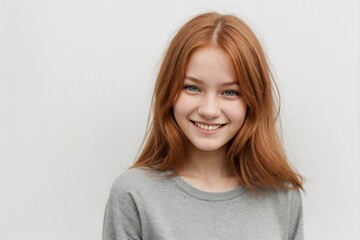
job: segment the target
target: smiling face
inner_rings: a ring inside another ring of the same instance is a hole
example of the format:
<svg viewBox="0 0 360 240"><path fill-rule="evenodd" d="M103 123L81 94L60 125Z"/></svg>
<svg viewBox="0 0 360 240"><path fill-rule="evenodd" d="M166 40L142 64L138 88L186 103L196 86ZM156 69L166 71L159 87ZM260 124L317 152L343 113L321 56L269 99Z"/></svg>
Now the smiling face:
<svg viewBox="0 0 360 240"><path fill-rule="evenodd" d="M197 50L191 57L187 67L182 90L178 98L173 107L175 120L190 143L190 147L189 151L196 149L202 151L219 151L224 148L229 141L237 134L245 119L246 111L246 104L239 91L239 84L234 72L229 56L219 48L213 47L207 47Z"/></svg>

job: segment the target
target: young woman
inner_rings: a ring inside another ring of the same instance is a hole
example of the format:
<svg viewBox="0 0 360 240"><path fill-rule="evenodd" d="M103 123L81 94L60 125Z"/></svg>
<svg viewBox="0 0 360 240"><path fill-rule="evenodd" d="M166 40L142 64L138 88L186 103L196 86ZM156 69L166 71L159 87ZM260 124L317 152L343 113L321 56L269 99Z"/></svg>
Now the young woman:
<svg viewBox="0 0 360 240"><path fill-rule="evenodd" d="M151 121L143 147L136 161L131 168L116 179L112 187L105 211L103 234L103 239L183 239L207 240L212 239L268 239L284 240L303 239L301 188L303 189L301 176L293 169L287 160L284 150L276 130L276 120L278 116L275 105L273 81L264 53L255 35L243 21L234 16L215 13L206 13L193 18L183 26L172 40L164 57L157 80L154 95Z"/></svg>

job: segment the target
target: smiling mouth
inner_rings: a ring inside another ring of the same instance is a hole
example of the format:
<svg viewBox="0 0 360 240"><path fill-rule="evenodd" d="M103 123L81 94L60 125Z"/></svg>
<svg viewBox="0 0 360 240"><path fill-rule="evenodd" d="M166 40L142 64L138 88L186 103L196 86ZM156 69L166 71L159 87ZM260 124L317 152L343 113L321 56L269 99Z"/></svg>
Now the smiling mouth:
<svg viewBox="0 0 360 240"><path fill-rule="evenodd" d="M206 131L210 131L217 130L226 125L227 124L213 124L209 125L205 124L190 120L195 126L201 129Z"/></svg>

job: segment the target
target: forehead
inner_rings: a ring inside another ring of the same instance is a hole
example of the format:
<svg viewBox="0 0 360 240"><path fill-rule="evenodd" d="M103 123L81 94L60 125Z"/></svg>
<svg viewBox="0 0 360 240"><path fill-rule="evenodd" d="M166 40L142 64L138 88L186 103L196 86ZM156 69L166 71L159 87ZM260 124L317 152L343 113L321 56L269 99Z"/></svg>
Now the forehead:
<svg viewBox="0 0 360 240"><path fill-rule="evenodd" d="M219 48L215 47L208 47L199 49L192 54L189 60L186 70L186 76L190 76L197 79L201 79L201 80L209 83L214 82L222 83L227 82L232 82L236 80L235 72L230 58L226 52Z"/></svg>

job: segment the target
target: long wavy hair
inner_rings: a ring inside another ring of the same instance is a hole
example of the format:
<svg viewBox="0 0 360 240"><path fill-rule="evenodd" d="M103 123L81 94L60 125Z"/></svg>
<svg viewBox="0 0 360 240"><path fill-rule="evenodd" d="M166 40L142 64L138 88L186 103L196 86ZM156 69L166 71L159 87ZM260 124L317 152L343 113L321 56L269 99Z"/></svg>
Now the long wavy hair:
<svg viewBox="0 0 360 240"><path fill-rule="evenodd" d="M188 62L193 53L198 49L212 46L222 49L231 58L242 96L247 104L246 117L242 126L238 133L228 142L227 163L231 173L235 176L241 185L254 192L260 189L303 189L302 175L298 174L288 161L276 128L276 123L280 110L280 103L277 109L276 104L279 100L279 91L274 81L263 50L255 35L245 22L233 15L224 15L214 12L199 15L190 20L180 29L172 40L164 56L157 78L153 96L151 112L145 137L140 151L136 160L130 168L143 168L157 170L173 170L169 177L177 175L176 170L181 168L184 163L185 148L187 140L175 120L173 113L173 107L181 92Z"/></svg>

